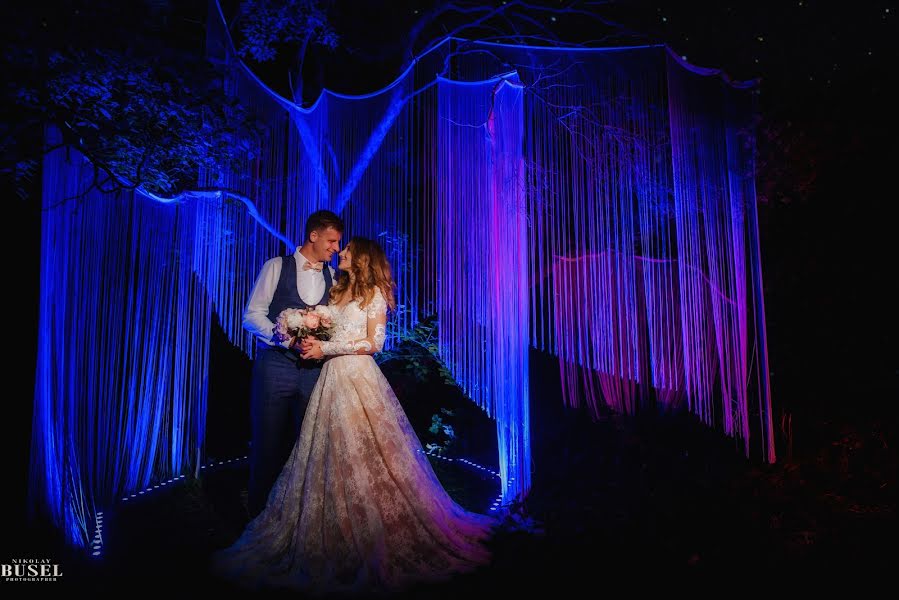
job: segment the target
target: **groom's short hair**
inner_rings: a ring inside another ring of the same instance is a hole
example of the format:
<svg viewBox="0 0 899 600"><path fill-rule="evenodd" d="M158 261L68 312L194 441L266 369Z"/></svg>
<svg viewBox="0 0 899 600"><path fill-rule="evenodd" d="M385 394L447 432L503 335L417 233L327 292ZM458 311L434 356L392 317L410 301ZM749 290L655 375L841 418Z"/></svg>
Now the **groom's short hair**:
<svg viewBox="0 0 899 600"><path fill-rule="evenodd" d="M306 240L309 240L312 232L322 230L331 227L342 234L344 228L344 224L341 218L336 214L328 210L318 210L309 215L306 221L305 228L305 232Z"/></svg>

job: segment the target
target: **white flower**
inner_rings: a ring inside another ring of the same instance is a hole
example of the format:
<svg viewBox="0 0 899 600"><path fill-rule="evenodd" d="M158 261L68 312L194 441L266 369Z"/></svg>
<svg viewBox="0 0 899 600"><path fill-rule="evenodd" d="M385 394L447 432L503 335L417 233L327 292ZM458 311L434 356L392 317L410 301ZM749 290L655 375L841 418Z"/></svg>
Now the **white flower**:
<svg viewBox="0 0 899 600"><path fill-rule="evenodd" d="M296 310L288 313L287 318L287 324L289 328L294 329L298 329L303 326L303 321L304 315L302 311Z"/></svg>

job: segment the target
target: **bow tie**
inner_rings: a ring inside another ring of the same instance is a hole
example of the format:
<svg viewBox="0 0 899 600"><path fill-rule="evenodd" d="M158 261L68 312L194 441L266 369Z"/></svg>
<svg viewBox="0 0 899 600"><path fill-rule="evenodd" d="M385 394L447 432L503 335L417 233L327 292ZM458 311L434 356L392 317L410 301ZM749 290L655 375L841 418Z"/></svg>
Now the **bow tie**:
<svg viewBox="0 0 899 600"><path fill-rule="evenodd" d="M313 270L321 273L323 266L323 264L319 262L314 264L306 261L301 269L306 270Z"/></svg>

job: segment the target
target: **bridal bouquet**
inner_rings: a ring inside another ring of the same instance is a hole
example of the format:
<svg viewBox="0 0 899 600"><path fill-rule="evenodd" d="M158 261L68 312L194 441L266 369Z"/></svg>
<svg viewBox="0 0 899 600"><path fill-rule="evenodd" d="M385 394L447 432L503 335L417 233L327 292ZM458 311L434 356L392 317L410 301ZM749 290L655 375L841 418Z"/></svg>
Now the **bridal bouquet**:
<svg viewBox="0 0 899 600"><path fill-rule="evenodd" d="M303 309L295 309L289 308L282 311L277 318L274 331L274 339L280 343L293 337L300 340L309 336L324 341L330 339L333 325L331 317L320 307Z"/></svg>

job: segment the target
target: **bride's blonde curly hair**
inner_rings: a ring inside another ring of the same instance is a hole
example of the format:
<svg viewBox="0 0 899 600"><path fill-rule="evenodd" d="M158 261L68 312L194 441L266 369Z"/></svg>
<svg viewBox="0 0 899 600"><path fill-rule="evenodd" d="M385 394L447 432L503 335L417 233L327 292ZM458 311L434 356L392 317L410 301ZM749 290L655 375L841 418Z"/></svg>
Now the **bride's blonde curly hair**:
<svg viewBox="0 0 899 600"><path fill-rule="evenodd" d="M349 272L341 272L337 282L330 290L330 299L337 302L349 291L350 299L358 299L360 303L360 308L365 308L372 301L376 288L380 289L390 309L395 309L394 283L390 265L382 248L376 241L361 237L353 237L348 245L351 257L351 264Z"/></svg>

